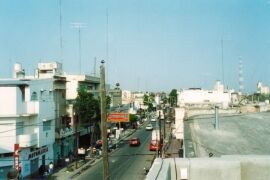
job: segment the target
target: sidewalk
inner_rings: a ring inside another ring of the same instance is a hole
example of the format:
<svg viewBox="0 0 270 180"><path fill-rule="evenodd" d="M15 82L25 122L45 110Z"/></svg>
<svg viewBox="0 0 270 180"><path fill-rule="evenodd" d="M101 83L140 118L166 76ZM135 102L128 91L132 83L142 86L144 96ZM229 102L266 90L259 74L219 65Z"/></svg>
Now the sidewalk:
<svg viewBox="0 0 270 180"><path fill-rule="evenodd" d="M86 160L86 163L80 164L79 168L72 171L68 171L75 168L75 162L74 162L67 166L63 168L57 172L51 175L52 176L48 179L64 180L62 179L71 179L79 175L93 165L102 159L102 156L97 155L90 160ZM113 145L117 145L118 144L136 131L135 129L128 129L126 130L125 130L119 139L113 142ZM116 147L116 149L111 152L113 152L117 149Z"/></svg>

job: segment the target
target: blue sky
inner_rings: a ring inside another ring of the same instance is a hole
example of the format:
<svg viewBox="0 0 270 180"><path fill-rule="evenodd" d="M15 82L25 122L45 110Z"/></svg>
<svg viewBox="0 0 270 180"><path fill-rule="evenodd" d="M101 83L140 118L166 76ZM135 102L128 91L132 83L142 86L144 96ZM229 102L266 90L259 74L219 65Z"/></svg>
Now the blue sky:
<svg viewBox="0 0 270 180"><path fill-rule="evenodd" d="M243 58L244 69L245 89L250 92L254 91L258 80L270 86L269 72L270 62L269 58L270 46L270 0L166 0L62 0L62 16L63 54L64 70L69 73L79 73L78 36L78 31L70 26L72 22L82 22L87 25L81 30L82 48L82 73L93 73L94 57L99 61L104 58L107 63L108 72L108 79L111 84L120 83L123 89L138 90L168 91L174 88L182 88L195 87L212 88L215 80L222 79L221 62L221 39L224 38L224 73L225 85L238 90L238 66L239 56ZM0 78L11 77L11 65L15 62L21 62L27 73L32 74L39 61L60 61L59 24L59 0L0 0L0 57L1 61L0 72ZM107 7L109 16L108 35L109 58L106 60L106 11Z"/></svg>

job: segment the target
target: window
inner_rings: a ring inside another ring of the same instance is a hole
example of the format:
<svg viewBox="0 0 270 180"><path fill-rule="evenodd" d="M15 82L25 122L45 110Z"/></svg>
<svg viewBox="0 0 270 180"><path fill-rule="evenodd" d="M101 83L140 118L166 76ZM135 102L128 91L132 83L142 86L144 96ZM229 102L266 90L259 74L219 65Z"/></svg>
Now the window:
<svg viewBox="0 0 270 180"><path fill-rule="evenodd" d="M51 121L47 121L43 122L43 131L46 131L51 130Z"/></svg>
<svg viewBox="0 0 270 180"><path fill-rule="evenodd" d="M37 93L35 92L34 91L31 95L31 101L37 101L38 100L37 97Z"/></svg>

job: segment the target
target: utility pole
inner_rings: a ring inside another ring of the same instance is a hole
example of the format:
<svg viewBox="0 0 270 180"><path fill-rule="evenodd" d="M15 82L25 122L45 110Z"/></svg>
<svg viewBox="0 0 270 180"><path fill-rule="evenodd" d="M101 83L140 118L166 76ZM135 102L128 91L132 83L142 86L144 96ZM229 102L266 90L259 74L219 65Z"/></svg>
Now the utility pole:
<svg viewBox="0 0 270 180"><path fill-rule="evenodd" d="M159 110L159 117L158 115L159 119L158 117L159 123L159 128L160 142L160 146L161 144L160 149L159 155L161 158L162 154L163 142L163 137L161 133L161 114Z"/></svg>
<svg viewBox="0 0 270 180"><path fill-rule="evenodd" d="M78 139L78 127L79 119L77 114L75 113L74 112L74 116L73 119L74 117L75 126L76 140L76 147L75 145L76 150L75 148L76 161L75 166L77 170L78 166L78 144L79 146Z"/></svg>
<svg viewBox="0 0 270 180"><path fill-rule="evenodd" d="M108 147L107 136L107 118L106 103L106 99L105 80L105 69L104 65L105 61L103 60L101 61L100 72L100 89L101 107L101 117L102 135L102 147L103 165L103 180L108 180L110 179L109 174L109 167L108 156L108 152L107 145Z"/></svg>
<svg viewBox="0 0 270 180"><path fill-rule="evenodd" d="M218 111L219 107L217 106L215 106L215 129L218 130L219 128L219 122Z"/></svg>
<svg viewBox="0 0 270 180"><path fill-rule="evenodd" d="M164 119L163 117L163 125L164 123L163 131L164 135L163 138L164 136L163 141L166 137L166 130L165 117L164 113L163 111L163 115ZM162 156L164 159L165 155L165 149L163 149L163 153Z"/></svg>

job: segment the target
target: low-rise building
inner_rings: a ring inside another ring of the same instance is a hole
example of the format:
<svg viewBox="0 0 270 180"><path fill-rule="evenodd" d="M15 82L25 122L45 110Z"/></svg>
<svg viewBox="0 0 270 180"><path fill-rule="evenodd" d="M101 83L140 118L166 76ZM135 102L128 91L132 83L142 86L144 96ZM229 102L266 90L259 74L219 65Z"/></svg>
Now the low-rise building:
<svg viewBox="0 0 270 180"><path fill-rule="evenodd" d="M231 92L229 91L225 91L224 89L224 85L222 85L220 81L217 81L215 85L215 86L214 90L204 90L200 88L196 88L184 89L178 92L178 105L182 106L185 105L205 105L203 104L210 105L218 105L222 108L228 108L230 103L231 103Z"/></svg>
<svg viewBox="0 0 270 180"><path fill-rule="evenodd" d="M257 85L257 92L261 94L270 94L270 90L269 87L265 86L262 82L258 82Z"/></svg>

